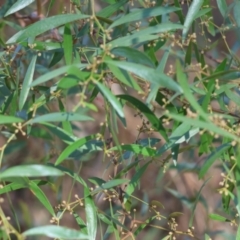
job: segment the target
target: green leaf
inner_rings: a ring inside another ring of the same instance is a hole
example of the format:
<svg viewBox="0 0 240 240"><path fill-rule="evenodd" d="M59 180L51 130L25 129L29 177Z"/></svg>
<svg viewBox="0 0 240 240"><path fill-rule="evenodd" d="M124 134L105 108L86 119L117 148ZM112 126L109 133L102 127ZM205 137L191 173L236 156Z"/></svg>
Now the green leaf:
<svg viewBox="0 0 240 240"><path fill-rule="evenodd" d="M7 44L11 44L17 42L19 42L25 40L30 37L34 38L35 37L49 30L51 30L65 24L75 21L87 18L89 17L88 15L78 14L62 14L64 15L51 16L53 17L46 18L33 24L32 24L23 30L20 31L10 38L7 42Z"/></svg>
<svg viewBox="0 0 240 240"><path fill-rule="evenodd" d="M124 118L124 113L121 105L117 98L113 95L111 91L101 83L99 82L95 82L101 92L106 99L108 100L115 110L119 115L120 117Z"/></svg>
<svg viewBox="0 0 240 240"><path fill-rule="evenodd" d="M164 14L170 13L175 11L179 10L179 8L173 7L163 7L159 6L159 7L148 8L144 8L139 10L134 11L120 18L113 22L114 23L110 25L109 28L112 28L120 25L126 23L141 20L145 18L157 16Z"/></svg>
<svg viewBox="0 0 240 240"><path fill-rule="evenodd" d="M3 186L4 187L0 189L0 194L8 193L9 192L24 188L28 188L29 186L28 182L25 181L21 182L20 182L18 178L13 178L10 180L15 180L15 179L18 181L14 182L13 182ZM33 182L37 185L44 185L48 183L47 181L41 180L31 180L31 182Z"/></svg>
<svg viewBox="0 0 240 240"><path fill-rule="evenodd" d="M84 234L88 235L87 234L87 230L86 225L84 221L82 219L78 214L74 212L73 215L79 227L83 233Z"/></svg>
<svg viewBox="0 0 240 240"><path fill-rule="evenodd" d="M224 136L236 141L239 141L238 137L231 133L219 127L212 123L206 122L196 119L190 118L176 114L170 113L166 113L166 115L173 119L177 120L181 122L183 122L192 126L198 127L215 133L219 135Z"/></svg>
<svg viewBox="0 0 240 240"><path fill-rule="evenodd" d="M225 0L218 0L216 1L220 12L223 17L225 18L225 17L227 10L227 4Z"/></svg>
<svg viewBox="0 0 240 240"><path fill-rule="evenodd" d="M95 194L104 189L110 189L117 186L128 183L129 181L129 179L113 179L111 180L106 182L102 182L100 186L96 189L93 192L92 190L92 194ZM99 179L96 181L96 178L89 178L89 181L92 182L91 180L94 180L94 182L98 182L99 184L101 181Z"/></svg>
<svg viewBox="0 0 240 240"><path fill-rule="evenodd" d="M37 55L34 55L30 63L24 79L21 92L20 91L19 104L19 110L23 110L22 109L27 99L28 94L31 87L30 86L32 82L35 68L36 61L37 59Z"/></svg>
<svg viewBox="0 0 240 240"><path fill-rule="evenodd" d="M187 51L185 57L185 65L190 65L191 64L192 52L192 41L190 41L189 45L187 47Z"/></svg>
<svg viewBox="0 0 240 240"><path fill-rule="evenodd" d="M142 64L147 65L154 68L155 66L150 58L143 52L141 52L136 49L128 47L118 47L111 50L111 51L114 55L121 56L127 58L128 61Z"/></svg>
<svg viewBox="0 0 240 240"><path fill-rule="evenodd" d="M209 218L217 221L226 222L230 222L230 220L224 217L217 214L209 214L209 216L208 214Z"/></svg>
<svg viewBox="0 0 240 240"><path fill-rule="evenodd" d="M234 17L237 24L238 28L240 28L240 1L236 1L234 2L233 13Z"/></svg>
<svg viewBox="0 0 240 240"><path fill-rule="evenodd" d="M39 188L37 184L32 181L29 182L29 187L31 191L38 199L43 205L50 213L53 216L55 216L55 213L53 208L51 204L46 196L43 191Z"/></svg>
<svg viewBox="0 0 240 240"><path fill-rule="evenodd" d="M226 95L230 100L234 102L238 105L239 103L239 94L235 94L235 92L230 90L231 89L228 89L226 85L222 87L224 88L222 89L225 89L225 91L224 91Z"/></svg>
<svg viewBox="0 0 240 240"><path fill-rule="evenodd" d="M92 178L88 178L89 182L90 182L97 186L101 186L101 185L106 183L106 181L100 178L96 177L90 177Z"/></svg>
<svg viewBox="0 0 240 240"><path fill-rule="evenodd" d="M95 139L96 137L96 135L89 135L91 136L87 136L83 138L82 138L71 144L65 148L57 159L55 163L55 165L58 165L59 164L65 159L73 152L77 149L82 146L87 142L90 140Z"/></svg>
<svg viewBox="0 0 240 240"><path fill-rule="evenodd" d="M142 176L145 172L148 166L151 162L152 161L150 161L145 164L139 169L136 172L129 183L126 189L125 190L126 195L125 193L124 197L124 203L126 203L129 197L134 191L138 184L138 183L140 180Z"/></svg>
<svg viewBox="0 0 240 240"><path fill-rule="evenodd" d="M240 226L239 224L237 231L236 239L240 239Z"/></svg>
<svg viewBox="0 0 240 240"><path fill-rule="evenodd" d="M110 70L114 75L117 79L127 86L131 87L137 91L143 92L142 91L142 90L138 84L134 79L128 72L113 65L108 65L108 66Z"/></svg>
<svg viewBox="0 0 240 240"><path fill-rule="evenodd" d="M63 44L64 54L66 65L70 65L72 61L73 47L73 42L70 26L69 24L66 24L64 29Z"/></svg>
<svg viewBox="0 0 240 240"><path fill-rule="evenodd" d="M11 167L7 169L0 173L0 177L1 181L3 179L15 177L34 177L53 176L62 176L64 173L56 168L42 165L33 164L31 165L27 165L17 166Z"/></svg>
<svg viewBox="0 0 240 240"><path fill-rule="evenodd" d="M64 66L58 69L54 70L51 71L37 78L30 86L33 87L39 84L45 83L47 81L52 80L59 76L60 75L64 74L69 71L72 70L73 67L83 68L88 65L87 64L83 64L79 63L81 64L77 64L66 66Z"/></svg>
<svg viewBox="0 0 240 240"><path fill-rule="evenodd" d="M154 216L152 217L151 217L144 221L143 223L139 224L138 225L134 233L135 238L141 231L142 233L142 231L145 227L149 226L150 223L155 220L155 216ZM170 239L168 238L165 240ZM167 238L168 236L169 236L168 234ZM162 240L164 240L163 238Z"/></svg>
<svg viewBox="0 0 240 240"><path fill-rule="evenodd" d="M204 237L205 237L204 240L212 240L212 238L207 234L205 234Z"/></svg>
<svg viewBox="0 0 240 240"><path fill-rule="evenodd" d="M91 73L90 72L86 72L81 70L75 66L72 67L67 70L67 75L62 78L58 83L58 88L64 89L68 89L73 87L79 84L80 81L84 82L85 81L90 78Z"/></svg>
<svg viewBox="0 0 240 240"><path fill-rule="evenodd" d="M182 8L180 4L182 3L178 0L174 0L174 3L175 7L179 8L181 10L176 11L176 15L177 14L179 19L182 25L183 23L184 25L184 16Z"/></svg>
<svg viewBox="0 0 240 240"><path fill-rule="evenodd" d="M56 50L54 53L54 54L52 58L51 62L50 62L48 67L50 68L57 64L60 60L61 61L64 55L64 52L62 51Z"/></svg>
<svg viewBox="0 0 240 240"><path fill-rule="evenodd" d="M145 34L158 34L164 32L172 31L180 29L183 29L183 26L179 24L171 23L162 23L157 25L148 27L140 31L135 31L133 35L137 36L141 36ZM160 45L161 47L161 44Z"/></svg>
<svg viewBox="0 0 240 240"><path fill-rule="evenodd" d="M108 46L109 48L113 48L121 46L130 46L140 44L140 43L152 41L159 38L159 36L157 35L149 35L151 34L146 35L132 34L133 35L129 35L122 37L118 38L109 42Z"/></svg>
<svg viewBox="0 0 240 240"><path fill-rule="evenodd" d="M97 229L97 213L95 205L89 190L87 187L84 187L85 207L86 219L86 223L88 234L88 239L90 240L94 240L96 239Z"/></svg>
<svg viewBox="0 0 240 240"><path fill-rule="evenodd" d="M56 113L51 113L33 118L29 123L31 124L35 123L48 122L54 122L71 121L93 121L93 118L92 118L88 116L82 114L84 113L76 113L58 112L54 112Z"/></svg>
<svg viewBox="0 0 240 240"><path fill-rule="evenodd" d="M152 148L148 147L144 147L140 145L134 144L130 144L126 145L121 145L121 149L125 151L129 151L133 152L138 155L139 154L144 155L142 156L152 157L156 155L156 150ZM114 147L109 149L109 151L114 151L118 150L118 147L116 146Z"/></svg>
<svg viewBox="0 0 240 240"><path fill-rule="evenodd" d="M12 116L1 115L0 113L0 124L6 124L15 123L19 123L24 121L23 119Z"/></svg>
<svg viewBox="0 0 240 240"><path fill-rule="evenodd" d="M130 72L136 75L141 78L146 80L152 83L156 83L160 88L160 86L163 87L173 90L177 92L181 92L182 90L181 88L173 79L166 75L162 73L160 73L156 70L145 66L133 63L126 62L122 61L117 61L105 60L105 61L107 64L115 66Z"/></svg>
<svg viewBox="0 0 240 240"><path fill-rule="evenodd" d="M203 16L207 16L208 14L206 13L208 13L213 9L211 8L203 8L205 9L200 9L196 15L195 16L194 20L197 20L195 19L199 18Z"/></svg>
<svg viewBox="0 0 240 240"><path fill-rule="evenodd" d="M118 38L108 43L108 46L110 49L121 46L125 46L136 45L140 43L147 42L151 41L155 39L159 39L159 36L157 35L150 35L153 34L158 34L164 32L171 31L184 28L183 27L183 26L179 24L169 23L164 23L149 27L139 31L134 31L132 35L128 35L123 37Z"/></svg>
<svg viewBox="0 0 240 240"><path fill-rule="evenodd" d="M26 237L30 236L41 235L46 236L52 238L56 238L69 240L74 239L72 240L89 239L88 236L80 232L73 229L68 228L59 226L47 225L46 226L36 227L28 230L22 233L22 235Z"/></svg>
<svg viewBox="0 0 240 240"><path fill-rule="evenodd" d="M73 142L78 140L77 136L71 135L67 132L61 128L49 123L43 122L45 123L40 123L43 125L53 134L61 140L67 144L69 144L73 143Z"/></svg>
<svg viewBox="0 0 240 240"><path fill-rule="evenodd" d="M201 169L199 173L199 177L200 179L203 178L208 170L217 159L226 151L231 147L231 145L230 143L226 143L218 147L208 156L203 165L201 168Z"/></svg>
<svg viewBox="0 0 240 240"><path fill-rule="evenodd" d="M189 83L187 79L186 75L183 71L179 61L177 61L177 77L178 81L180 84L183 90L184 96L195 110L197 111L199 115L205 119L207 121L209 121L209 119L207 115L203 110L201 106L200 106L191 92L190 88L189 87Z"/></svg>
<svg viewBox="0 0 240 240"><path fill-rule="evenodd" d="M166 67L167 62L170 52L170 48L167 48L164 52L163 56L161 58L161 60L160 60L156 70L160 73L164 73L165 65ZM147 105L148 105L152 102L150 101L154 101L156 97L158 92L158 88L156 83L151 83L150 90L152 91L150 91L148 96L146 100Z"/></svg>
<svg viewBox="0 0 240 240"><path fill-rule="evenodd" d="M141 113L145 115L145 116L149 121L152 125L153 128L161 133L162 137L166 140L168 139L168 137L166 133L165 129L158 118L155 115L146 105L139 100L129 95L118 95L119 98L127 101L133 105L134 106L141 111Z"/></svg>
<svg viewBox="0 0 240 240"><path fill-rule="evenodd" d="M193 0L190 6L185 19L184 24L184 28L182 33L182 37L183 41L186 39L188 32L192 24L192 22L193 22L201 7L204 1L205 0Z"/></svg>
<svg viewBox="0 0 240 240"><path fill-rule="evenodd" d="M126 2L127 4L128 0L119 0L121 1L117 1L117 2L106 7L97 13L97 16L108 18L109 17L115 12L119 10L121 6L122 7Z"/></svg>
<svg viewBox="0 0 240 240"><path fill-rule="evenodd" d="M22 9L29 5L33 2L35 1L33 0L19 0L15 2L5 14L4 17L5 17Z"/></svg>

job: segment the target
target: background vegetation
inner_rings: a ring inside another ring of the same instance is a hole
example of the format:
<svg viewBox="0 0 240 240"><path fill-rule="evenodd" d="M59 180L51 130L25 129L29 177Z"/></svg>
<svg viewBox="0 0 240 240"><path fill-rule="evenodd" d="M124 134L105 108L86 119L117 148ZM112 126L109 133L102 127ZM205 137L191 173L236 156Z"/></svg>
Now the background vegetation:
<svg viewBox="0 0 240 240"><path fill-rule="evenodd" d="M5 0L0 3L0 29L0 163L1 167L0 176L0 239L7 239L206 239L240 239L239 220L240 202L239 101L239 52L240 2L200 0L186 1L141 0L63 1Z"/></svg>

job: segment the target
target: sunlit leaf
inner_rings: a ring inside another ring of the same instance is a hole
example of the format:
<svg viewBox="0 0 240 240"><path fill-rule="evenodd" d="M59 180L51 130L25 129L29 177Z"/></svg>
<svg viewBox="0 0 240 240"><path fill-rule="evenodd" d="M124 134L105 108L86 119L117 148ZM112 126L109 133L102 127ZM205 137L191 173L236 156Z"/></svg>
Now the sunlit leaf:
<svg viewBox="0 0 240 240"><path fill-rule="evenodd" d="M49 122L54 122L71 121L91 121L93 120L91 117L87 116L82 113L71 113L61 112L58 112L54 113L50 113L45 115L39 116L37 116L30 121L30 123L34 123Z"/></svg>
<svg viewBox="0 0 240 240"><path fill-rule="evenodd" d="M32 164L33 165L28 165L14 166L7 169L1 172L0 173L0 179L3 179L15 177L34 177L53 176L60 176L64 174L63 172L53 167L46 166L42 165Z"/></svg>
<svg viewBox="0 0 240 240"><path fill-rule="evenodd" d="M192 1L187 13L184 23L184 28L182 33L182 37L184 41L185 40L187 36L189 30L193 22L201 7L204 1L205 0L194 0Z"/></svg>
<svg viewBox="0 0 240 240"><path fill-rule="evenodd" d="M64 14L62 15L58 15L43 19L42 20L32 24L26 28L25 28L14 35L7 41L7 44L9 44L25 40L30 37L35 37L49 30L51 30L64 24L83 19L90 17L88 15L78 14Z"/></svg>
<svg viewBox="0 0 240 240"><path fill-rule="evenodd" d="M134 11L118 19L111 24L109 28L112 28L128 22L136 21L141 20L145 18L156 16L173 12L179 10L178 8L174 7L164 7L160 6L158 7L149 8L145 8L138 10Z"/></svg>
<svg viewBox="0 0 240 240"><path fill-rule="evenodd" d="M75 239L73 240L87 239L85 240L89 239L89 237L79 231L72 229L60 226L49 225L45 225L47 226L36 227L28 230L22 233L24 237L25 236L36 236L41 235L46 236L52 238L56 238L68 240Z"/></svg>
<svg viewBox="0 0 240 240"><path fill-rule="evenodd" d="M91 196L88 188L86 187L84 187L85 205L86 220L86 224L88 235L88 239L90 240L94 240L96 239L97 229L97 220L96 207L93 200L92 196Z"/></svg>
<svg viewBox="0 0 240 240"><path fill-rule="evenodd" d="M0 113L0 124L4 124L15 123L19 123L24 121L23 119L12 116L1 115Z"/></svg>
<svg viewBox="0 0 240 240"><path fill-rule="evenodd" d="M22 9L29 5L33 2L35 1L33 0L19 0L15 2L5 14L4 17L5 17Z"/></svg>
<svg viewBox="0 0 240 240"><path fill-rule="evenodd" d="M125 62L123 61L116 61L106 60L105 62L110 65L112 65L121 68L134 74L139 77L148 81L152 83L158 84L157 88L158 87L165 87L169 89L173 90L177 92L181 92L182 91L181 88L173 79L166 75L162 73L160 73L156 70L139 64Z"/></svg>
<svg viewBox="0 0 240 240"><path fill-rule="evenodd" d="M55 213L53 208L51 204L48 199L44 193L39 187L37 184L32 181L29 182L29 187L31 191L38 199L43 205L50 213L53 216L55 216Z"/></svg>

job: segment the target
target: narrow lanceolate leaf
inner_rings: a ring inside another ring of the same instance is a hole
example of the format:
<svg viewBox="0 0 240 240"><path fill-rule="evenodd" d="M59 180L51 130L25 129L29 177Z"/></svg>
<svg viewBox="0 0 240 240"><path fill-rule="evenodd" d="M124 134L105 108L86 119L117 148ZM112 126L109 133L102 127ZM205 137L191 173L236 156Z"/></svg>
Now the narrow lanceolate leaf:
<svg viewBox="0 0 240 240"><path fill-rule="evenodd" d="M157 16L164 14L170 13L175 11L179 10L179 8L173 7L163 7L159 6L161 7L145 8L140 10L134 11L120 18L113 22L114 23L110 25L109 28L112 28L128 22L131 22L141 20L145 18Z"/></svg>
<svg viewBox="0 0 240 240"><path fill-rule="evenodd" d="M30 122L31 124L33 123L50 122L54 122L71 121L91 121L94 119L90 117L82 114L76 113L58 112L54 113L51 113L33 118Z"/></svg>
<svg viewBox="0 0 240 240"><path fill-rule="evenodd" d="M235 1L234 5L235 5L233 9L234 18L237 24L238 28L240 28L240 1Z"/></svg>
<svg viewBox="0 0 240 240"><path fill-rule="evenodd" d="M20 189L24 188L28 188L29 186L27 181L25 182L26 181L21 182L17 180L20 178L12 178L12 180L16 180L16 182L13 182L6 185L4 185L4 187L0 189L0 195L6 193L14 191ZM40 185L44 185L48 183L47 181L41 180L31 180L31 182L32 182L39 186Z"/></svg>
<svg viewBox="0 0 240 240"><path fill-rule="evenodd" d="M124 46L130 46L135 45L146 42L152 41L159 38L159 36L157 35L146 34L148 35L131 34L133 35L129 35L112 40L114 41L109 42L108 46L110 49L115 47Z"/></svg>
<svg viewBox="0 0 240 240"><path fill-rule="evenodd" d="M192 23L193 23L193 22L201 7L204 1L205 0L193 0L190 6L185 19L184 24L184 28L182 34L183 41L185 40Z"/></svg>
<svg viewBox="0 0 240 240"><path fill-rule="evenodd" d="M121 69L115 66L110 64L108 66L110 70L117 79L121 82L127 86L128 86L134 89L139 92L143 92L143 91L138 84L136 80L132 77L130 73L129 73L123 69Z"/></svg>
<svg viewBox="0 0 240 240"><path fill-rule="evenodd" d="M209 218L217 221L226 222L232 222L230 220L225 217L222 216L217 214L209 214Z"/></svg>
<svg viewBox="0 0 240 240"><path fill-rule="evenodd" d="M88 64L73 64L75 65L64 66L60 68L49 72L37 78L31 85L31 87L44 83L50 80L52 80L61 75L66 73L72 69L72 68L77 67L81 69L83 69Z"/></svg>
<svg viewBox="0 0 240 240"><path fill-rule="evenodd" d="M73 48L73 41L71 31L69 24L66 24L64 29L63 44L64 54L66 65L70 65L72 60Z"/></svg>
<svg viewBox="0 0 240 240"><path fill-rule="evenodd" d="M198 128L204 129L222 136L224 136L236 141L239 142L239 138L235 135L219 127L214 124L209 122L205 122L197 119L190 118L177 114L171 113L167 113L166 115L173 119L177 120L178 121L183 122L190 125L190 126L194 126Z"/></svg>
<svg viewBox="0 0 240 240"><path fill-rule="evenodd" d="M23 110L22 109L27 99L30 88L31 83L32 83L35 67L36 62L37 58L37 56L33 56L32 60L31 61L25 76L22 87L20 94L19 101L19 110Z"/></svg>
<svg viewBox="0 0 240 240"><path fill-rule="evenodd" d="M29 5L36 0L18 0L18 1L14 3L6 13L4 16L5 17L22 9Z"/></svg>
<svg viewBox="0 0 240 240"><path fill-rule="evenodd" d="M227 144L224 144L216 148L216 150L211 153L205 161L199 173L199 178L203 178L208 170L217 159L226 151L231 147L231 144L229 143L225 143Z"/></svg>
<svg viewBox="0 0 240 240"><path fill-rule="evenodd" d="M34 177L53 176L60 176L64 174L62 171L53 167L41 165L34 164L32 165L28 165L16 166L9 168L6 170L0 173L0 180L12 177Z"/></svg>
<svg viewBox="0 0 240 240"><path fill-rule="evenodd" d="M142 79L149 81L149 82L158 84L157 88L158 87L164 87L177 92L182 92L182 90L180 86L171 78L163 73L159 73L157 70L141 65L133 63L130 63L122 61L105 60L106 64L113 65L117 67L121 68L134 74Z"/></svg>
<svg viewBox="0 0 240 240"><path fill-rule="evenodd" d="M111 91L101 83L100 82L96 82L96 84L103 95L110 103L118 114L119 114L120 117L124 118L124 114L123 109L120 103L117 98L113 95Z"/></svg>
<svg viewBox="0 0 240 240"><path fill-rule="evenodd" d="M152 34L157 34L165 32L172 31L179 29L182 29L183 27L182 25L173 23L163 23L161 24L156 24L158 25L148 27L142 30L133 32L133 34L132 35L128 35L120 38L118 38L108 43L109 48L113 49L111 48L122 46L127 46L136 45L145 42L151 41L159 38L159 35L154 35Z"/></svg>
<svg viewBox="0 0 240 240"><path fill-rule="evenodd" d="M88 15L78 14L62 14L64 15L59 15L43 19L42 20L35 23L20 31L10 38L7 42L7 44L9 44L25 40L30 37L35 37L47 31L51 30L67 23L68 23L79 20L90 17Z"/></svg>
<svg viewBox="0 0 240 240"><path fill-rule="evenodd" d="M168 48L164 51L163 57L162 55L160 62L159 60L159 65L158 65L156 70L160 73L164 73L165 65L166 67L167 62L170 52L170 47ZM158 88L156 83L151 83L150 90L152 91L150 91L146 100L147 105L148 105L152 102L151 101L155 100L156 97L158 92Z"/></svg>
<svg viewBox="0 0 240 240"><path fill-rule="evenodd" d="M94 135L89 135L91 136L87 136L83 138L82 138L66 147L60 155L56 161L55 164L56 165L60 164L63 160L64 160L73 152L82 146L87 142L97 137Z"/></svg>
<svg viewBox="0 0 240 240"><path fill-rule="evenodd" d="M8 116L0 114L0 124L4 124L17 123L25 121L23 119L12 116Z"/></svg>
<svg viewBox="0 0 240 240"><path fill-rule="evenodd" d="M179 61L177 61L177 77L178 81L180 84L183 90L185 98L186 98L191 105L199 114L202 117L207 121L209 121L207 114L204 112L202 108L198 103L193 95L189 86L189 84L185 73L184 73Z"/></svg>
<svg viewBox="0 0 240 240"><path fill-rule="evenodd" d="M22 233L22 235L27 237L30 236L35 236L40 235L52 238L55 238L67 240L72 240L89 239L87 235L84 234L79 231L76 231L76 230L64 227L51 225L45 225L47 226L36 227L28 230Z"/></svg>
<svg viewBox="0 0 240 240"><path fill-rule="evenodd" d="M37 184L32 181L29 182L29 187L31 191L38 199L43 205L50 213L53 216L55 216L55 213L53 208L51 204L48 199L44 193Z"/></svg>
<svg viewBox="0 0 240 240"><path fill-rule="evenodd" d="M122 184L125 184L129 182L129 179L115 179L111 180L107 182L103 182L100 184L96 184L100 186L91 192L93 193L91 194L95 194L104 189L108 189L118 186ZM94 178L92 179L92 181L90 177L89 181L91 182L95 181L93 180ZM99 182L102 180L100 179L99 178L97 182Z"/></svg>
<svg viewBox="0 0 240 240"><path fill-rule="evenodd" d="M96 239L97 229L97 221L96 208L92 197L88 188L84 186L85 207L86 219L86 223L88 234L88 239L90 240L94 240Z"/></svg>
<svg viewBox="0 0 240 240"><path fill-rule="evenodd" d="M127 59L128 61L137 63L149 66L154 68L155 66L151 59L145 53L133 48L127 47L118 47L111 50L111 51L114 55L121 56Z"/></svg>
<svg viewBox="0 0 240 240"><path fill-rule="evenodd" d="M228 7L227 6L226 0L218 0L216 1L218 6L219 10L223 17L225 17L227 10Z"/></svg>

